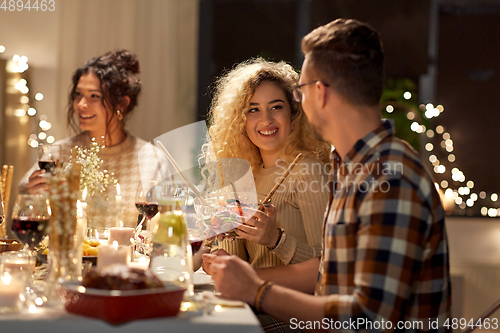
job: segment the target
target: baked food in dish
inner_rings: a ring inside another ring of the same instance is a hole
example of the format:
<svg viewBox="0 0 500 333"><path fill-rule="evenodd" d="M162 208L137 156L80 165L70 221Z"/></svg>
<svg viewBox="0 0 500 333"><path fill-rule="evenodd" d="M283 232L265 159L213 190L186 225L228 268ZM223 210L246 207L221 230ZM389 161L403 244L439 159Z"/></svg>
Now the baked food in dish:
<svg viewBox="0 0 500 333"><path fill-rule="evenodd" d="M93 268L83 276L82 285L86 288L90 288L110 290L127 290L150 289L163 289L164 285L162 281L157 278L151 271L128 267L127 265L113 265L102 268Z"/></svg>

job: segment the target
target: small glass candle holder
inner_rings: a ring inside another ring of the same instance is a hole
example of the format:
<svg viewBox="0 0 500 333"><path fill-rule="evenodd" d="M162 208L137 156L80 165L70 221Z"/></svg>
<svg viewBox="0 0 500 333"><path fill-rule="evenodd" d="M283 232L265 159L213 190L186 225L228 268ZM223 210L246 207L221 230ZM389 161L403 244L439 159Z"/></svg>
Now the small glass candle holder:
<svg viewBox="0 0 500 333"><path fill-rule="evenodd" d="M33 267L30 263L28 254L24 252L5 252L0 255L0 313L14 312L19 311L22 307L27 295L26 295L28 283L32 277L33 271Z"/></svg>

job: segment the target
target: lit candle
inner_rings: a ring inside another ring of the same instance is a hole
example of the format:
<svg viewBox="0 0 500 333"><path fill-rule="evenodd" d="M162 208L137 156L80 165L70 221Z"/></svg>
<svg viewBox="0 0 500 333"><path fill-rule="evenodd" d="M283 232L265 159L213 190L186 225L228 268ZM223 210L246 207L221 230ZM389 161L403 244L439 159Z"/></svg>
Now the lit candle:
<svg viewBox="0 0 500 333"><path fill-rule="evenodd" d="M116 225L117 227L121 225L119 223L122 219L122 197L120 194L120 186L118 182L116 186L116 191L115 202L117 214L116 216L117 220L116 221Z"/></svg>
<svg viewBox="0 0 500 333"><path fill-rule="evenodd" d="M20 279L6 272L0 277L0 310L20 310L20 294L22 294L25 287L25 283Z"/></svg>
<svg viewBox="0 0 500 333"><path fill-rule="evenodd" d="M124 245L128 246L132 244L130 240L132 237L133 239L134 228L124 227L123 228L123 223L124 222L120 221L120 227L112 227L108 229L109 233L108 241L111 245L114 241L117 241L119 245Z"/></svg>
<svg viewBox="0 0 500 333"><path fill-rule="evenodd" d="M131 262L127 265L132 268L136 268L144 270L147 270L149 267L149 258L144 257L140 257L138 260L138 261Z"/></svg>
<svg viewBox="0 0 500 333"><path fill-rule="evenodd" d="M87 191L87 187L85 187L82 193L82 218L83 238L83 239L87 239L88 237L88 231L87 212L87 206L88 204L86 202Z"/></svg>
<svg viewBox="0 0 500 333"><path fill-rule="evenodd" d="M103 245L99 246L97 266L101 268L115 264L123 264L127 265L130 261L130 247L128 246L118 245L118 241L114 241L112 245Z"/></svg>

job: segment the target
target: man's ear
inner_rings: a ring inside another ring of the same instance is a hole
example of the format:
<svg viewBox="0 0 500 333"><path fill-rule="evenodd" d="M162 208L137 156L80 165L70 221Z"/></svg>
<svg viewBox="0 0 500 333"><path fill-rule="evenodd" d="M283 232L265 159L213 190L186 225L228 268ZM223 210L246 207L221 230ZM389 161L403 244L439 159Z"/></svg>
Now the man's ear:
<svg viewBox="0 0 500 333"><path fill-rule="evenodd" d="M123 97L119 105L119 109L121 109L123 113L127 112L129 110L127 110L130 103L130 98L128 96L124 96L126 97Z"/></svg>
<svg viewBox="0 0 500 333"><path fill-rule="evenodd" d="M318 102L320 107L323 108L325 107L327 102L328 96L328 90L326 86L320 81L319 81L315 83L315 87L317 95Z"/></svg>

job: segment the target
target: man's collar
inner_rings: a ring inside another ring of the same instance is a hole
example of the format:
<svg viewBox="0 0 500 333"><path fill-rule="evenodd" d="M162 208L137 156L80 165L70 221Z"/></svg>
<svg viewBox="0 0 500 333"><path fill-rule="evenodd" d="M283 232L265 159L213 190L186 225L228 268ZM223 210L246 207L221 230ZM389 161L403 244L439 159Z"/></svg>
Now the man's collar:
<svg viewBox="0 0 500 333"><path fill-rule="evenodd" d="M381 125L372 132L369 133L355 143L351 150L346 154L343 160L344 165L348 166L350 173L352 168L357 164L363 162L367 154L385 138L394 134L394 121L391 119L382 119ZM333 168L336 170L340 163L340 156L335 149L332 153L332 158Z"/></svg>

